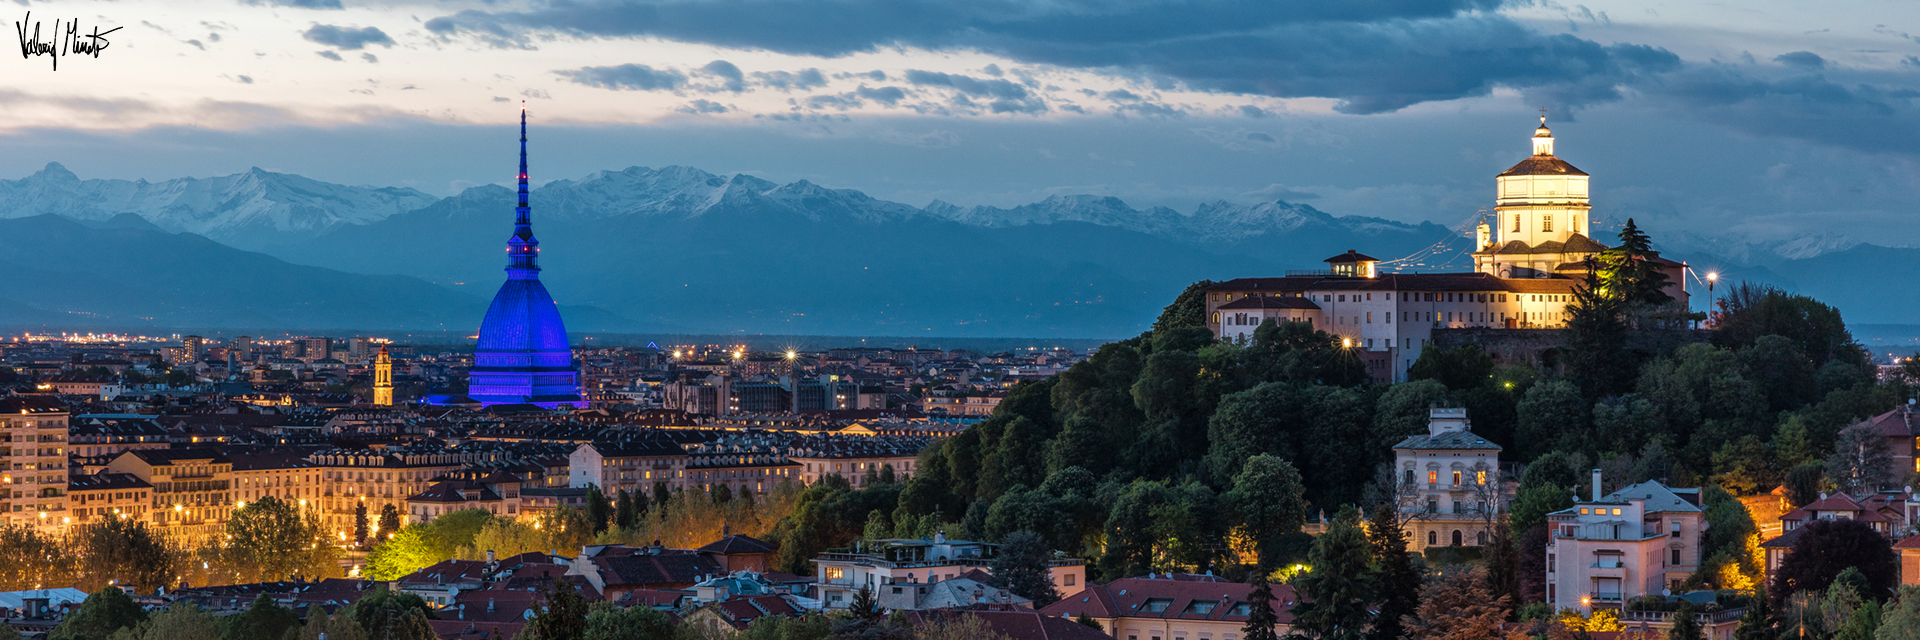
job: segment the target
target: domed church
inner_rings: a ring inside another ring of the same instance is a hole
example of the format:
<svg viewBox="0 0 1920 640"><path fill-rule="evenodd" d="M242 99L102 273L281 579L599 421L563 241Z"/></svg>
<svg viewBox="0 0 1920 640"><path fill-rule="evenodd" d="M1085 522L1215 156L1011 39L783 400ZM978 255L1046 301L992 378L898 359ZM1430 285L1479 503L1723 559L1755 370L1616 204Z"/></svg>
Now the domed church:
<svg viewBox="0 0 1920 640"><path fill-rule="evenodd" d="M507 242L507 279L494 298L480 328L467 396L485 405L532 404L547 408L583 406L578 372L557 305L539 280L538 243L531 230L526 145L526 111L522 107L518 201L514 233Z"/></svg>
<svg viewBox="0 0 1920 640"><path fill-rule="evenodd" d="M1478 224L1474 256L1476 271L1504 278L1584 277L1590 259L1608 248L1589 236L1590 209L1589 175L1554 154L1554 139L1543 115L1533 137L1533 154L1497 176L1496 204L1493 219Z"/></svg>

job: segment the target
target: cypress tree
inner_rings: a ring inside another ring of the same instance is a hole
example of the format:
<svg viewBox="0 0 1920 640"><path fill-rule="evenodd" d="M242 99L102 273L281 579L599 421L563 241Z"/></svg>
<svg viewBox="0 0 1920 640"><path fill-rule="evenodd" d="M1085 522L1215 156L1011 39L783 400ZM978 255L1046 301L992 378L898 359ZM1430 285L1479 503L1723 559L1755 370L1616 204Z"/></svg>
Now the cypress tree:
<svg viewBox="0 0 1920 640"><path fill-rule="evenodd" d="M1407 551L1409 537L1398 517L1396 506L1392 503L1383 503L1376 506L1371 516L1368 536L1379 570L1379 589L1381 600L1378 615L1373 624L1372 637L1377 640L1398 640L1404 633L1403 616L1414 615L1419 604L1419 591L1422 585L1422 578Z"/></svg>
<svg viewBox="0 0 1920 640"><path fill-rule="evenodd" d="M1276 626L1277 616L1272 607L1273 595L1264 570L1255 569L1250 580L1251 589L1248 596L1248 618L1242 630L1244 640L1277 640Z"/></svg>

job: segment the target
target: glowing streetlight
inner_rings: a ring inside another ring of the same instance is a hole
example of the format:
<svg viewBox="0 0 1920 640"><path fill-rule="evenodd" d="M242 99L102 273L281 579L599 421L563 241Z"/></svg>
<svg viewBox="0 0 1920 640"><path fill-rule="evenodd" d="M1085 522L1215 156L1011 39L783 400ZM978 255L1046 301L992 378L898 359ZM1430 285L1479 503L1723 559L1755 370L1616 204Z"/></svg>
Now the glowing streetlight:
<svg viewBox="0 0 1920 640"><path fill-rule="evenodd" d="M1353 341L1351 338L1342 338L1342 344L1343 348L1351 348Z"/></svg>
<svg viewBox="0 0 1920 640"><path fill-rule="evenodd" d="M793 350L789 350L785 352L785 356L787 360L793 360L797 357L797 353Z"/></svg>

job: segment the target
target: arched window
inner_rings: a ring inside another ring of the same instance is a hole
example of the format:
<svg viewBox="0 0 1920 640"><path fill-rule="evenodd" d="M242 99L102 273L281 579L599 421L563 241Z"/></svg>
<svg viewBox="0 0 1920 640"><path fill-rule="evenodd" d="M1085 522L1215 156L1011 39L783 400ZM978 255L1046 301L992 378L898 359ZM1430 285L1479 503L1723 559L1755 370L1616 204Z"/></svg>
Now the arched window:
<svg viewBox="0 0 1920 640"><path fill-rule="evenodd" d="M1427 544L1431 546L1438 544L1437 532L1433 531L1429 531L1427 534Z"/></svg>
<svg viewBox="0 0 1920 640"><path fill-rule="evenodd" d="M1481 531L1476 534L1476 544L1480 546L1485 546L1488 542L1488 537L1486 531Z"/></svg>
<svg viewBox="0 0 1920 640"><path fill-rule="evenodd" d="M1463 533L1459 530L1454 530L1451 537L1453 546L1459 546L1463 544Z"/></svg>

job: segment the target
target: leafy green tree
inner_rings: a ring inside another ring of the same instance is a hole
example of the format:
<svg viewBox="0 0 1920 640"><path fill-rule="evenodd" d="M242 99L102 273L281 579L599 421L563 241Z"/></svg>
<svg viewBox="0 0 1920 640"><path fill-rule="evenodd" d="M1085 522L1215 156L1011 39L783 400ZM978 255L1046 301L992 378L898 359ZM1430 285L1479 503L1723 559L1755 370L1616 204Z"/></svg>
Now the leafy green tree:
<svg viewBox="0 0 1920 640"><path fill-rule="evenodd" d="M1874 427L1862 422L1841 432L1833 453L1826 461L1826 479L1839 491L1851 494L1875 491L1893 480L1893 461L1884 437Z"/></svg>
<svg viewBox="0 0 1920 640"><path fill-rule="evenodd" d="M1754 604L1749 606L1747 610L1742 616L1733 636L1733 640L1776 640L1778 636L1764 603L1765 597L1759 597Z"/></svg>
<svg viewBox="0 0 1920 640"><path fill-rule="evenodd" d="M1901 588L1899 598L1884 614L1875 636L1877 640L1920 640L1920 588L1908 586ZM1758 637L1748 638L1736 636L1736 640L1775 640L1770 637L1762 638ZM1747 625L1743 618L1742 629Z"/></svg>
<svg viewBox="0 0 1920 640"><path fill-rule="evenodd" d="M1396 504L1383 503L1376 506L1370 516L1367 534L1369 543L1372 547L1378 572L1380 602L1370 635L1371 640L1399 640L1404 634L1404 617L1413 615L1418 607L1422 576L1408 552L1409 536L1396 513Z"/></svg>
<svg viewBox="0 0 1920 640"><path fill-rule="evenodd" d="M1739 495L1752 495L1769 491L1780 482L1780 475L1773 467L1774 455L1760 439L1752 435L1745 435L1734 441L1728 442L1712 457L1719 485Z"/></svg>
<svg viewBox="0 0 1920 640"><path fill-rule="evenodd" d="M1508 617L1510 602L1503 596L1496 596L1485 587L1483 577L1479 570L1452 569L1443 573L1422 588L1417 613L1407 619L1409 637L1425 640L1476 640L1502 637L1498 626Z"/></svg>
<svg viewBox="0 0 1920 640"><path fill-rule="evenodd" d="M1002 538L997 555L991 561L991 574L996 584L1018 596L1032 600L1034 608L1042 608L1059 600L1059 595L1052 582L1050 567L1053 553L1045 538L1031 531L1016 531Z"/></svg>
<svg viewBox="0 0 1920 640"><path fill-rule="evenodd" d="M1572 434L1585 434L1594 407L1571 381L1561 380L1534 385L1518 405L1518 430L1516 437L1519 458L1523 460L1535 458L1555 448Z"/></svg>
<svg viewBox="0 0 1920 640"><path fill-rule="evenodd" d="M1160 541L1155 534L1157 524L1155 511L1170 500L1167 488L1163 483L1136 480L1119 491L1109 512L1109 517L1104 528L1107 541L1100 562L1102 574L1114 578L1142 575L1154 569L1155 551Z"/></svg>
<svg viewBox="0 0 1920 640"><path fill-rule="evenodd" d="M1247 619L1242 628L1242 639L1247 640L1278 640L1276 628L1278 619L1272 605L1274 597L1265 571L1256 570L1251 572Z"/></svg>
<svg viewBox="0 0 1920 640"><path fill-rule="evenodd" d="M1204 460L1212 476L1224 482L1240 473L1241 466L1253 457L1268 454L1284 459L1292 459L1295 454L1291 441L1299 437L1297 429L1309 423L1308 402L1295 387L1283 383L1271 382L1222 397L1209 421L1208 434L1209 449Z"/></svg>
<svg viewBox="0 0 1920 640"><path fill-rule="evenodd" d="M1152 330L1156 331L1206 326L1206 303L1207 289L1217 283L1210 280L1200 280L1189 285L1166 307L1152 325Z"/></svg>
<svg viewBox="0 0 1920 640"><path fill-rule="evenodd" d="M1862 595L1876 599L1884 599L1898 582L1898 568L1897 559L1888 541L1865 523L1849 520L1816 520L1804 525L1804 530L1795 541L1791 551L1774 572L1767 592L1777 599L1803 591L1824 591L1845 570L1851 568L1862 574L1869 588L1861 591ZM1773 608L1781 609L1780 602L1776 601Z"/></svg>
<svg viewBox="0 0 1920 640"><path fill-rule="evenodd" d="M70 536L80 549L79 576L75 586L83 591L101 590L111 585L152 588L172 584L181 560L178 553L167 546L161 538L141 520L129 518L110 518L101 522L75 526Z"/></svg>
<svg viewBox="0 0 1920 640"><path fill-rule="evenodd" d="M1854 339L1846 328L1838 309L1806 296L1790 294L1768 285L1743 282L1729 288L1717 303L1718 308L1712 315L1714 344L1735 348L1742 348L1757 344L1762 337L1773 335L1785 337L1810 359L1816 369L1836 360L1864 369L1867 359L1866 351Z"/></svg>
<svg viewBox="0 0 1920 640"><path fill-rule="evenodd" d="M299 575L314 579L330 576L338 571L333 545L324 540L325 533L316 509L304 512L294 504L269 496L235 509L226 525L228 540L224 555L231 566L248 568L240 573L256 580L276 581Z"/></svg>
<svg viewBox="0 0 1920 640"><path fill-rule="evenodd" d="M521 637L525 640L573 640L585 636L591 611L589 605L571 585L556 576L543 590L543 604L523 629ZM637 609L647 609L647 607L631 607Z"/></svg>
<svg viewBox="0 0 1920 640"><path fill-rule="evenodd" d="M125 637L129 640L221 640L223 633L222 621L189 602L177 602L153 614L145 623L124 629L113 636L117 638ZM0 638L4 638L4 633L0 633Z"/></svg>
<svg viewBox="0 0 1920 640"><path fill-rule="evenodd" d="M1281 553L1279 545L1286 535L1299 532L1305 523L1306 511L1305 491L1299 471L1288 461L1272 455L1257 455L1249 458L1234 479L1232 490L1226 495L1225 502L1235 521L1253 541L1259 561L1255 568L1255 572L1270 571Z"/></svg>
<svg viewBox="0 0 1920 640"><path fill-rule="evenodd" d="M1834 640L1874 640L1878 629L1882 623L1882 608L1878 601L1869 600L1855 610L1846 623L1834 637Z"/></svg>
<svg viewBox="0 0 1920 640"><path fill-rule="evenodd" d="M1826 481L1826 465L1819 461L1811 461L1795 467L1786 475L1783 485L1788 503L1797 508L1818 500Z"/></svg>
<svg viewBox="0 0 1920 640"><path fill-rule="evenodd" d="M394 592L381 585L365 595L350 608L352 619L360 628L366 638L405 640L435 640L435 636L427 622L432 616L431 609L424 599L415 594Z"/></svg>
<svg viewBox="0 0 1920 640"><path fill-rule="evenodd" d="M1447 389L1464 390L1486 386L1494 375L1495 364L1491 356L1477 345L1463 345L1450 348L1429 348L1422 350L1421 355L1408 371L1408 380L1434 380L1443 384Z"/></svg>
<svg viewBox="0 0 1920 640"><path fill-rule="evenodd" d="M1813 363L1796 343L1784 336L1768 335L1759 337L1751 345L1737 352L1743 378L1754 381L1768 401L1770 410L1774 412L1793 410L1817 399L1814 383L1815 368Z"/></svg>
<svg viewBox="0 0 1920 640"><path fill-rule="evenodd" d="M580 637L584 640L675 640L676 632L673 622L664 613L647 606L632 606L623 608L593 608L585 617L584 633Z"/></svg>
<svg viewBox="0 0 1920 640"><path fill-rule="evenodd" d="M1393 385L1377 399L1373 428L1376 436L1370 441L1371 446L1391 447L1407 436L1427 434L1431 409L1435 403L1445 401L1449 393L1448 388L1437 380L1425 379Z"/></svg>
<svg viewBox="0 0 1920 640"><path fill-rule="evenodd" d="M1364 637L1372 619L1371 608L1377 597L1377 581L1372 568L1374 552L1359 524L1358 511L1350 507L1342 510L1323 535L1316 538L1308 560L1313 570L1295 581L1303 601L1294 607L1295 622L1294 629L1309 638L1328 640L1357 640Z"/></svg>
<svg viewBox="0 0 1920 640"><path fill-rule="evenodd" d="M1044 425L1020 415L1009 420L995 448L983 461L979 500L991 500L1017 485L1036 486L1046 478L1047 466L1045 456L1047 449L1046 442L1049 436Z"/></svg>
<svg viewBox="0 0 1920 640"><path fill-rule="evenodd" d="M223 640L256 640L266 638L282 638L287 632L300 626L298 616L291 610L277 604L267 594L263 593L256 597L248 610L227 618Z"/></svg>
<svg viewBox="0 0 1920 640"><path fill-rule="evenodd" d="M21 591L75 583L78 558L58 540L29 527L0 523L0 590Z"/></svg>
<svg viewBox="0 0 1920 640"><path fill-rule="evenodd" d="M377 580L393 580L438 562L458 557L462 549L471 546L483 527L494 519L489 512L477 509L469 509L441 515L429 522L413 524L403 528L378 545L367 555L366 564L369 575Z"/></svg>
<svg viewBox="0 0 1920 640"><path fill-rule="evenodd" d="M869 511L861 538L868 541L885 539L891 536L893 524L887 514L878 509Z"/></svg>
<svg viewBox="0 0 1920 640"><path fill-rule="evenodd" d="M365 632L353 617L352 607L344 608L330 616L318 605L310 605L307 611L306 622L295 640L321 640L324 633L326 640L368 640Z"/></svg>
<svg viewBox="0 0 1920 640"><path fill-rule="evenodd" d="M105 587L95 591L84 600L76 611L68 616L48 634L49 640L105 640L120 629L135 627L148 620L144 610L123 590L113 587Z"/></svg>

